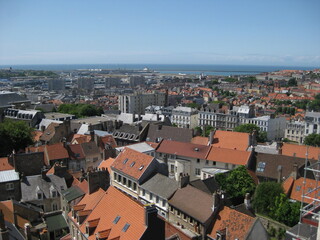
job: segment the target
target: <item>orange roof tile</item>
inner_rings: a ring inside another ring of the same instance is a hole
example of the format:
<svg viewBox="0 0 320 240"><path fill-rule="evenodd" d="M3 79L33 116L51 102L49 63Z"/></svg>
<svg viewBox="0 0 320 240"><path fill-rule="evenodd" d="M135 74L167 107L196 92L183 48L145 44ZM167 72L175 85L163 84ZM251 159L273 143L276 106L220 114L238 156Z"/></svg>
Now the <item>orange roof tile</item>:
<svg viewBox="0 0 320 240"><path fill-rule="evenodd" d="M304 179L302 177L298 179L294 181L294 182L290 196L291 199L302 202L302 198L303 190L305 195L309 192L317 187L317 184L316 180L306 178L305 188L303 183ZM319 193L320 195L320 190L318 189L307 195L310 197L320 199ZM312 201L312 200L308 198L304 198L304 203L311 203Z"/></svg>
<svg viewBox="0 0 320 240"><path fill-rule="evenodd" d="M232 149L236 149L244 151L246 151L249 146L249 133L236 132L226 131L217 130L214 135L213 144L211 144L215 147L218 147Z"/></svg>
<svg viewBox="0 0 320 240"><path fill-rule="evenodd" d="M208 138L209 137L195 136L197 137L193 137L191 140L191 143L196 144L204 145L207 146L209 141Z"/></svg>
<svg viewBox="0 0 320 240"><path fill-rule="evenodd" d="M129 148L125 148L117 157L114 162L111 166L112 169L116 169L136 179L139 179L151 163L153 161L154 157L151 156L131 149Z"/></svg>
<svg viewBox="0 0 320 240"><path fill-rule="evenodd" d="M63 143L55 143L57 144L47 145L46 144L45 151L46 155L48 160L51 161L49 160L65 159L69 158L69 155L67 150L63 145Z"/></svg>
<svg viewBox="0 0 320 240"><path fill-rule="evenodd" d="M247 165L251 155L251 152L236 150L229 149L223 148L211 147L211 148L206 158L207 160L219 162L228 163L238 165Z"/></svg>
<svg viewBox="0 0 320 240"><path fill-rule="evenodd" d="M111 172L111 165L114 163L115 159L110 157L110 158L107 159L101 162L98 167L99 169L103 169L103 168L107 169L110 174Z"/></svg>
<svg viewBox="0 0 320 240"><path fill-rule="evenodd" d="M92 210L99 202L105 193L105 191L100 188L98 188L100 189L90 194L86 194L77 205L85 205L85 207L81 210Z"/></svg>
<svg viewBox="0 0 320 240"><path fill-rule="evenodd" d="M236 239L245 239L246 236L250 230L252 226L255 221L255 218L242 213L230 208L226 206L223 207L223 208L218 214L215 221L211 232L209 236L215 239L217 238L217 232L220 231L225 231L226 228L227 230L226 234L227 234L226 238L227 240Z"/></svg>
<svg viewBox="0 0 320 240"><path fill-rule="evenodd" d="M117 146L116 142L113 136L111 135L106 135L108 136L101 137L101 142L104 144L109 144L111 147L116 148Z"/></svg>
<svg viewBox="0 0 320 240"><path fill-rule="evenodd" d="M15 169L14 168L10 163L9 164L8 157L3 157L5 158L0 158L0 171L11 170Z"/></svg>
<svg viewBox="0 0 320 240"><path fill-rule="evenodd" d="M284 188L284 193L288 195L290 194L294 181L295 181L293 177L291 176L287 178L282 184L283 190Z"/></svg>
<svg viewBox="0 0 320 240"><path fill-rule="evenodd" d="M42 136L43 132L41 131L33 131L33 135L34 141L38 142L39 140L40 142L40 137Z"/></svg>
<svg viewBox="0 0 320 240"><path fill-rule="evenodd" d="M293 156L295 155L296 157L303 158L305 159L307 150L308 147L308 159L311 159L318 160L318 158L320 154L320 147L314 147L303 145L299 145L293 144L283 143L282 150L282 155Z"/></svg>
<svg viewBox="0 0 320 240"><path fill-rule="evenodd" d="M135 201L128 196L111 186L110 186L105 194L101 200L93 210L86 220L86 222L97 219L100 219L94 231L88 238L90 240L96 240L96 234L98 233L102 234L104 230L107 231L108 239L112 239L121 238L121 240L125 240L140 239L148 227L145 224L145 211L143 206L139 203ZM84 234L86 230L85 225L81 225L80 229ZM126 224L130 224L126 231L123 231L123 229ZM118 215L120 217L116 223L113 222Z"/></svg>

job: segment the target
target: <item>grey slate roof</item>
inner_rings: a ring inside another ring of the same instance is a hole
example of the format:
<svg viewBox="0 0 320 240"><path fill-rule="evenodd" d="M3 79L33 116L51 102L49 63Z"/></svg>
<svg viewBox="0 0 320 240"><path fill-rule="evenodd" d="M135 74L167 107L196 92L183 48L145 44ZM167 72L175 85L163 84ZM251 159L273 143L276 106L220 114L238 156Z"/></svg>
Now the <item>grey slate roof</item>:
<svg viewBox="0 0 320 240"><path fill-rule="evenodd" d="M178 182L165 176L161 174L157 173L157 174L140 186L142 188L148 191L165 199L167 199L171 197L178 188Z"/></svg>
<svg viewBox="0 0 320 240"><path fill-rule="evenodd" d="M67 189L66 183L64 178L54 175L47 175L45 179L43 179L41 175L33 175L35 176L30 176L24 177L21 183L22 199L24 201L29 201L38 200L37 197L37 187L41 190L44 195L44 198L51 198L50 193L50 189L52 185L61 195L61 190L63 189Z"/></svg>
<svg viewBox="0 0 320 240"><path fill-rule="evenodd" d="M204 180L200 180L200 179L190 182L190 185L204 192L209 194L213 194L215 191L219 189L219 185L216 181L214 177L212 177Z"/></svg>
<svg viewBox="0 0 320 240"><path fill-rule="evenodd" d="M20 102L31 102L31 101L24 97L16 93L12 92L0 92L0 107L5 107L10 106L13 104L11 103Z"/></svg>
<svg viewBox="0 0 320 240"><path fill-rule="evenodd" d="M14 170L7 170L3 171L0 171L0 183L15 181L19 180L19 173L18 173Z"/></svg>
<svg viewBox="0 0 320 240"><path fill-rule="evenodd" d="M66 190L63 190L61 193L66 200L68 202L69 202L82 196L86 194L80 189L80 188L76 186L73 186Z"/></svg>
<svg viewBox="0 0 320 240"><path fill-rule="evenodd" d="M297 238L301 237L305 238L309 237L308 239L312 240L316 240L317 238L317 227L315 227L311 225L303 223L299 223L287 231L286 232L286 240L293 239L293 237ZM300 224L300 233L298 237L298 230Z"/></svg>
<svg viewBox="0 0 320 240"><path fill-rule="evenodd" d="M179 128L170 126L163 126L159 127L158 125L150 124L147 137L147 141L155 142L159 142L159 140L164 139L172 140L176 141L185 142L191 142L192 136L193 138L193 133L192 129L183 128Z"/></svg>

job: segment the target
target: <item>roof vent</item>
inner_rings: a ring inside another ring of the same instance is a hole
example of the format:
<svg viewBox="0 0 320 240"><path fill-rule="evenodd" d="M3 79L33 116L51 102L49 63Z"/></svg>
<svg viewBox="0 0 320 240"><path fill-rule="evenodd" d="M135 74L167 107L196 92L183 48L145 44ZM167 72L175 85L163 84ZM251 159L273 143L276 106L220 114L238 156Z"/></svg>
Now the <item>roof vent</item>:
<svg viewBox="0 0 320 240"><path fill-rule="evenodd" d="M141 165L139 168L140 172L144 167L144 165Z"/></svg>
<svg viewBox="0 0 320 240"><path fill-rule="evenodd" d="M199 150L200 149L196 147L196 148L193 149L198 152Z"/></svg>

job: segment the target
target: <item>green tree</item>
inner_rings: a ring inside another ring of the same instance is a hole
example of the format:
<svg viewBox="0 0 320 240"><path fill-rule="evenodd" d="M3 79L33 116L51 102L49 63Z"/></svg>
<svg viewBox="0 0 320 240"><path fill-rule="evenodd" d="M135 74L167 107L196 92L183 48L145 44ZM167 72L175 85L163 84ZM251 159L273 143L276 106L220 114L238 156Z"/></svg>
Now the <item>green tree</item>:
<svg viewBox="0 0 320 240"><path fill-rule="evenodd" d="M255 184L252 178L248 172L245 166L240 166L232 170L227 174L217 174L216 177L217 182L219 183L223 190L225 190L230 197L232 198L239 199L239 198L243 199L246 193L248 193L253 194L253 193L255 189Z"/></svg>
<svg viewBox="0 0 320 240"><path fill-rule="evenodd" d="M273 208L274 204L275 198L284 192L282 187L280 183L272 182L261 182L257 187L254 194L253 201L253 205L255 209L258 213L265 214L267 215L269 213L270 207Z"/></svg>
<svg viewBox="0 0 320 240"><path fill-rule="evenodd" d="M58 108L58 112L64 113L71 114L75 115L77 118L90 116L94 116L103 114L103 110L101 107L97 108L96 106L88 104L61 104Z"/></svg>
<svg viewBox="0 0 320 240"><path fill-rule="evenodd" d="M293 203L290 202L284 193L282 193L274 199L274 206L270 207L270 209L269 216L273 218L275 220L283 223L289 226L293 226L298 223L299 219L300 208L300 204L299 202Z"/></svg>
<svg viewBox="0 0 320 240"><path fill-rule="evenodd" d="M0 155L2 156L6 156L12 152L14 149L17 153L20 149L24 149L29 145L33 144L33 129L26 124L26 123L22 121L18 121L6 120L2 123L0 123Z"/></svg>
<svg viewBox="0 0 320 240"><path fill-rule="evenodd" d="M312 146L320 147L320 134L316 134L315 133L311 134L306 137L305 136L304 143L304 144Z"/></svg>
<svg viewBox="0 0 320 240"><path fill-rule="evenodd" d="M290 78L288 82L288 86L297 86L297 80L294 78Z"/></svg>

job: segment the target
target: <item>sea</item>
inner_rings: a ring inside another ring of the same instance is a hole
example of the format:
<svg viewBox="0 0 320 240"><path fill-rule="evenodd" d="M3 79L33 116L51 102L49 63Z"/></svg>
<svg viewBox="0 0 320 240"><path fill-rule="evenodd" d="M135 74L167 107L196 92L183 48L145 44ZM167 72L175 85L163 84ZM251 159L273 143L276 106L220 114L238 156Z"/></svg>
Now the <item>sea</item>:
<svg viewBox="0 0 320 240"><path fill-rule="evenodd" d="M281 70L311 70L317 67L308 67L280 66L273 66L251 65L212 65L190 64L52 64L50 65L0 65L0 69L12 67L13 69L20 70L39 70L62 71L69 71L83 69L96 69L119 70L142 70L146 68L160 73L167 74L188 74L201 75L199 74L210 75L226 76L237 75L254 75L265 72L271 72Z"/></svg>

